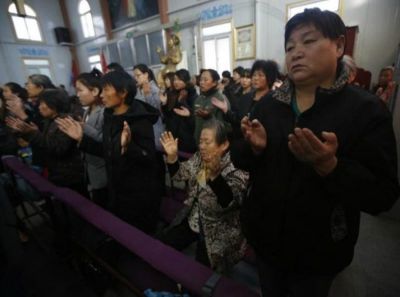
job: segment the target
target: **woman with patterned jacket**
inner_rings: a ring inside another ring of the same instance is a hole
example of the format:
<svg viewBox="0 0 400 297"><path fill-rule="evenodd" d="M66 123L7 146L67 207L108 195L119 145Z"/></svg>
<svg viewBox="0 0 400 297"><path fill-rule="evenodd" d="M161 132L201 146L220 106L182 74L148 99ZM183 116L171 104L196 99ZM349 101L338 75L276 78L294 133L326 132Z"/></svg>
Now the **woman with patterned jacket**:
<svg viewBox="0 0 400 297"><path fill-rule="evenodd" d="M224 272L242 258L246 248L246 242L242 234L239 217L239 208L242 198L247 186L248 176L246 172L236 169L231 162L228 150L229 144L223 123L216 120L211 120L204 123L199 142L199 151L186 162L179 163L177 155L178 139L174 139L170 132L163 133L161 141L167 155L167 164L173 180L188 181L188 193L184 209L180 212L172 223L159 238L167 244L177 249L182 249L197 240L196 259L200 262L219 272Z"/></svg>

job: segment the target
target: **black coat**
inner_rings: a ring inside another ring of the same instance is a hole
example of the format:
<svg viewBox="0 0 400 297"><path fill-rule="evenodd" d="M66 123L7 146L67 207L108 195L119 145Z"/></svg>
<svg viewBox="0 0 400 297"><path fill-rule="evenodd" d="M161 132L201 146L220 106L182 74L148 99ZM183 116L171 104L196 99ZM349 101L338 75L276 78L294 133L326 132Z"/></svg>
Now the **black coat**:
<svg viewBox="0 0 400 297"><path fill-rule="evenodd" d="M159 113L156 109L146 103L135 99L127 112L121 115L113 115L111 109L105 109L104 114L103 137L102 145L97 142L85 134L80 144L80 148L86 152L105 158L108 183L110 203L110 210L122 219L146 232L152 232L157 224L160 201L160 187L159 182L156 178L157 165L155 159L155 149L153 125L158 119ZM121 145L120 140L124 121L126 121L130 127L132 138L126 153L121 156Z"/></svg>
<svg viewBox="0 0 400 297"><path fill-rule="evenodd" d="M172 132L173 136L179 139L178 146L178 150L185 152L194 153L197 149L194 137L194 112L193 105L194 107L194 102L197 96L196 90L193 88L189 88L187 96L184 100L178 101L175 102L174 106L170 107L167 105L163 105L162 108L166 130ZM175 108L179 108L183 106L189 109L191 113L189 117L183 117L177 114L172 110Z"/></svg>
<svg viewBox="0 0 400 297"><path fill-rule="evenodd" d="M42 131L37 131L23 136L30 142L33 150L33 154L38 151L43 153L44 166L48 168L48 179L58 186L71 187L75 189L82 189L83 181L83 166L76 141L70 138L60 130L54 120L55 119L44 119L43 124Z"/></svg>
<svg viewBox="0 0 400 297"><path fill-rule="evenodd" d="M236 99L235 107L231 106L231 109L224 115L224 119L231 124L233 132L233 136L235 139L239 139L243 138L240 125L241 125L241 120L251 112L256 104L257 104L265 97L263 97L258 101L253 100L255 96L255 91L251 91L250 93L244 94L240 96Z"/></svg>
<svg viewBox="0 0 400 297"><path fill-rule="evenodd" d="M331 274L340 271L351 262L359 230L360 210L375 214L390 209L398 197L399 191L397 176L396 146L390 113L378 98L359 88L345 85L341 88L330 92L318 89L314 105L308 110L302 113L297 119L290 105L291 93L285 95L283 91L269 95L256 106L252 118L257 118L266 129L268 137L267 147L260 156L254 156L248 144L232 149L232 159L237 167L250 170L251 185L248 197L244 200L241 217L243 229L247 238L255 250L258 257L292 271L311 273ZM336 133L339 145L337 153L338 164L332 173L325 177L320 177L311 166L297 160L288 149L288 136L296 126L309 128L319 137L324 130Z"/></svg>

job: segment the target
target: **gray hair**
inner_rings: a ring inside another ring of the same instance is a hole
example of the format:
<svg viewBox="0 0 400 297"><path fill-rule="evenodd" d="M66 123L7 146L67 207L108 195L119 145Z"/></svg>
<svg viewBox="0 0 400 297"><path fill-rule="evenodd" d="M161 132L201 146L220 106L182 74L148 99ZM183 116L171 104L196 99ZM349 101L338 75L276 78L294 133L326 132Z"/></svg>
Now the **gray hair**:
<svg viewBox="0 0 400 297"><path fill-rule="evenodd" d="M41 74L33 74L28 77L34 85L41 87L43 87L43 89L54 89L56 88L49 77L45 75Z"/></svg>
<svg viewBox="0 0 400 297"><path fill-rule="evenodd" d="M206 121L203 125L202 130L205 129L215 130L215 140L218 145L220 145L224 143L228 140L228 133L226 128L223 122L214 118L211 119Z"/></svg>

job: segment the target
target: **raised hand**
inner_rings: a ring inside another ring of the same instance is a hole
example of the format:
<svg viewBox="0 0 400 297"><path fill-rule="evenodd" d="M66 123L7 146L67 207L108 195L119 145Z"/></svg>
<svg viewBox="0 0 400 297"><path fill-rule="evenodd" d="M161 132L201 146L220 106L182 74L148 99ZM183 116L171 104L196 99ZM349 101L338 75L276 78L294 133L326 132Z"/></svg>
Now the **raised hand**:
<svg viewBox="0 0 400 297"><path fill-rule="evenodd" d="M80 122L76 121L70 117L66 117L68 118L57 118L55 121L58 126L59 129L73 139L79 142L80 142L83 136L83 130L82 126Z"/></svg>
<svg viewBox="0 0 400 297"><path fill-rule="evenodd" d="M125 120L124 122L123 129L121 135L121 155L125 154L128 146L131 141L131 131L129 126L127 122Z"/></svg>
<svg viewBox="0 0 400 297"><path fill-rule="evenodd" d="M24 134L31 133L39 130L37 126L33 123L27 123L18 118L12 117L7 117L6 120L7 127L8 126L14 130L20 132Z"/></svg>
<svg viewBox="0 0 400 297"><path fill-rule="evenodd" d="M261 123L256 119L250 121L248 117L246 115L241 121L241 129L245 140L249 142L251 146L253 151L255 154L259 154L266 148L267 144L267 134L265 129Z"/></svg>
<svg viewBox="0 0 400 297"><path fill-rule="evenodd" d="M289 141L288 146L297 159L303 162L308 163L314 168L319 175L324 176L329 174L336 168L337 162L336 154L338 146L338 141L335 133L329 132L322 132L322 136L325 141L323 143L310 129L304 128L295 128L294 133L289 135Z"/></svg>
<svg viewBox="0 0 400 297"><path fill-rule="evenodd" d="M220 100L215 97L214 96L211 100L211 103L216 107L220 109L223 113L227 113L228 109L228 105L227 100L228 99Z"/></svg>
<svg viewBox="0 0 400 297"><path fill-rule="evenodd" d="M6 104L8 110L17 117L23 120L27 119L28 117L25 111L25 108L23 104L22 99L17 96L13 94L7 97Z"/></svg>
<svg viewBox="0 0 400 297"><path fill-rule="evenodd" d="M173 137L172 133L168 131L169 132L163 132L161 135L160 140L162 147L163 145L164 150L167 155L167 163L172 164L176 162L178 158L178 139Z"/></svg>
<svg viewBox="0 0 400 297"><path fill-rule="evenodd" d="M173 111L178 115L184 117L188 117L190 116L190 112L189 109L183 106L179 107L181 108L174 108Z"/></svg>

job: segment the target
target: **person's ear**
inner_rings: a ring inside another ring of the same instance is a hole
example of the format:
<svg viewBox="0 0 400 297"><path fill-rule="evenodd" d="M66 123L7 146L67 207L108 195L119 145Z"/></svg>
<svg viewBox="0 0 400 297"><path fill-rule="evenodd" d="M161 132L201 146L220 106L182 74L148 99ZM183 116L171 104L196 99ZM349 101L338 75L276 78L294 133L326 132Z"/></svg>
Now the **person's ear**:
<svg viewBox="0 0 400 297"><path fill-rule="evenodd" d="M223 152L227 151L227 148L228 150L230 144L228 140L226 140L220 147L221 152Z"/></svg>
<svg viewBox="0 0 400 297"><path fill-rule="evenodd" d="M123 101L125 101L128 94L127 90L123 89L125 90L118 92L118 94L120 97L121 98L125 100Z"/></svg>
<svg viewBox="0 0 400 297"><path fill-rule="evenodd" d="M338 37L336 41L337 49L337 54L338 58L342 57L344 55L345 47L345 37L346 36L342 35Z"/></svg>
<svg viewBox="0 0 400 297"><path fill-rule="evenodd" d="M93 91L91 91L93 96L95 97L99 96L100 92L99 88L96 88L96 87L91 90Z"/></svg>

